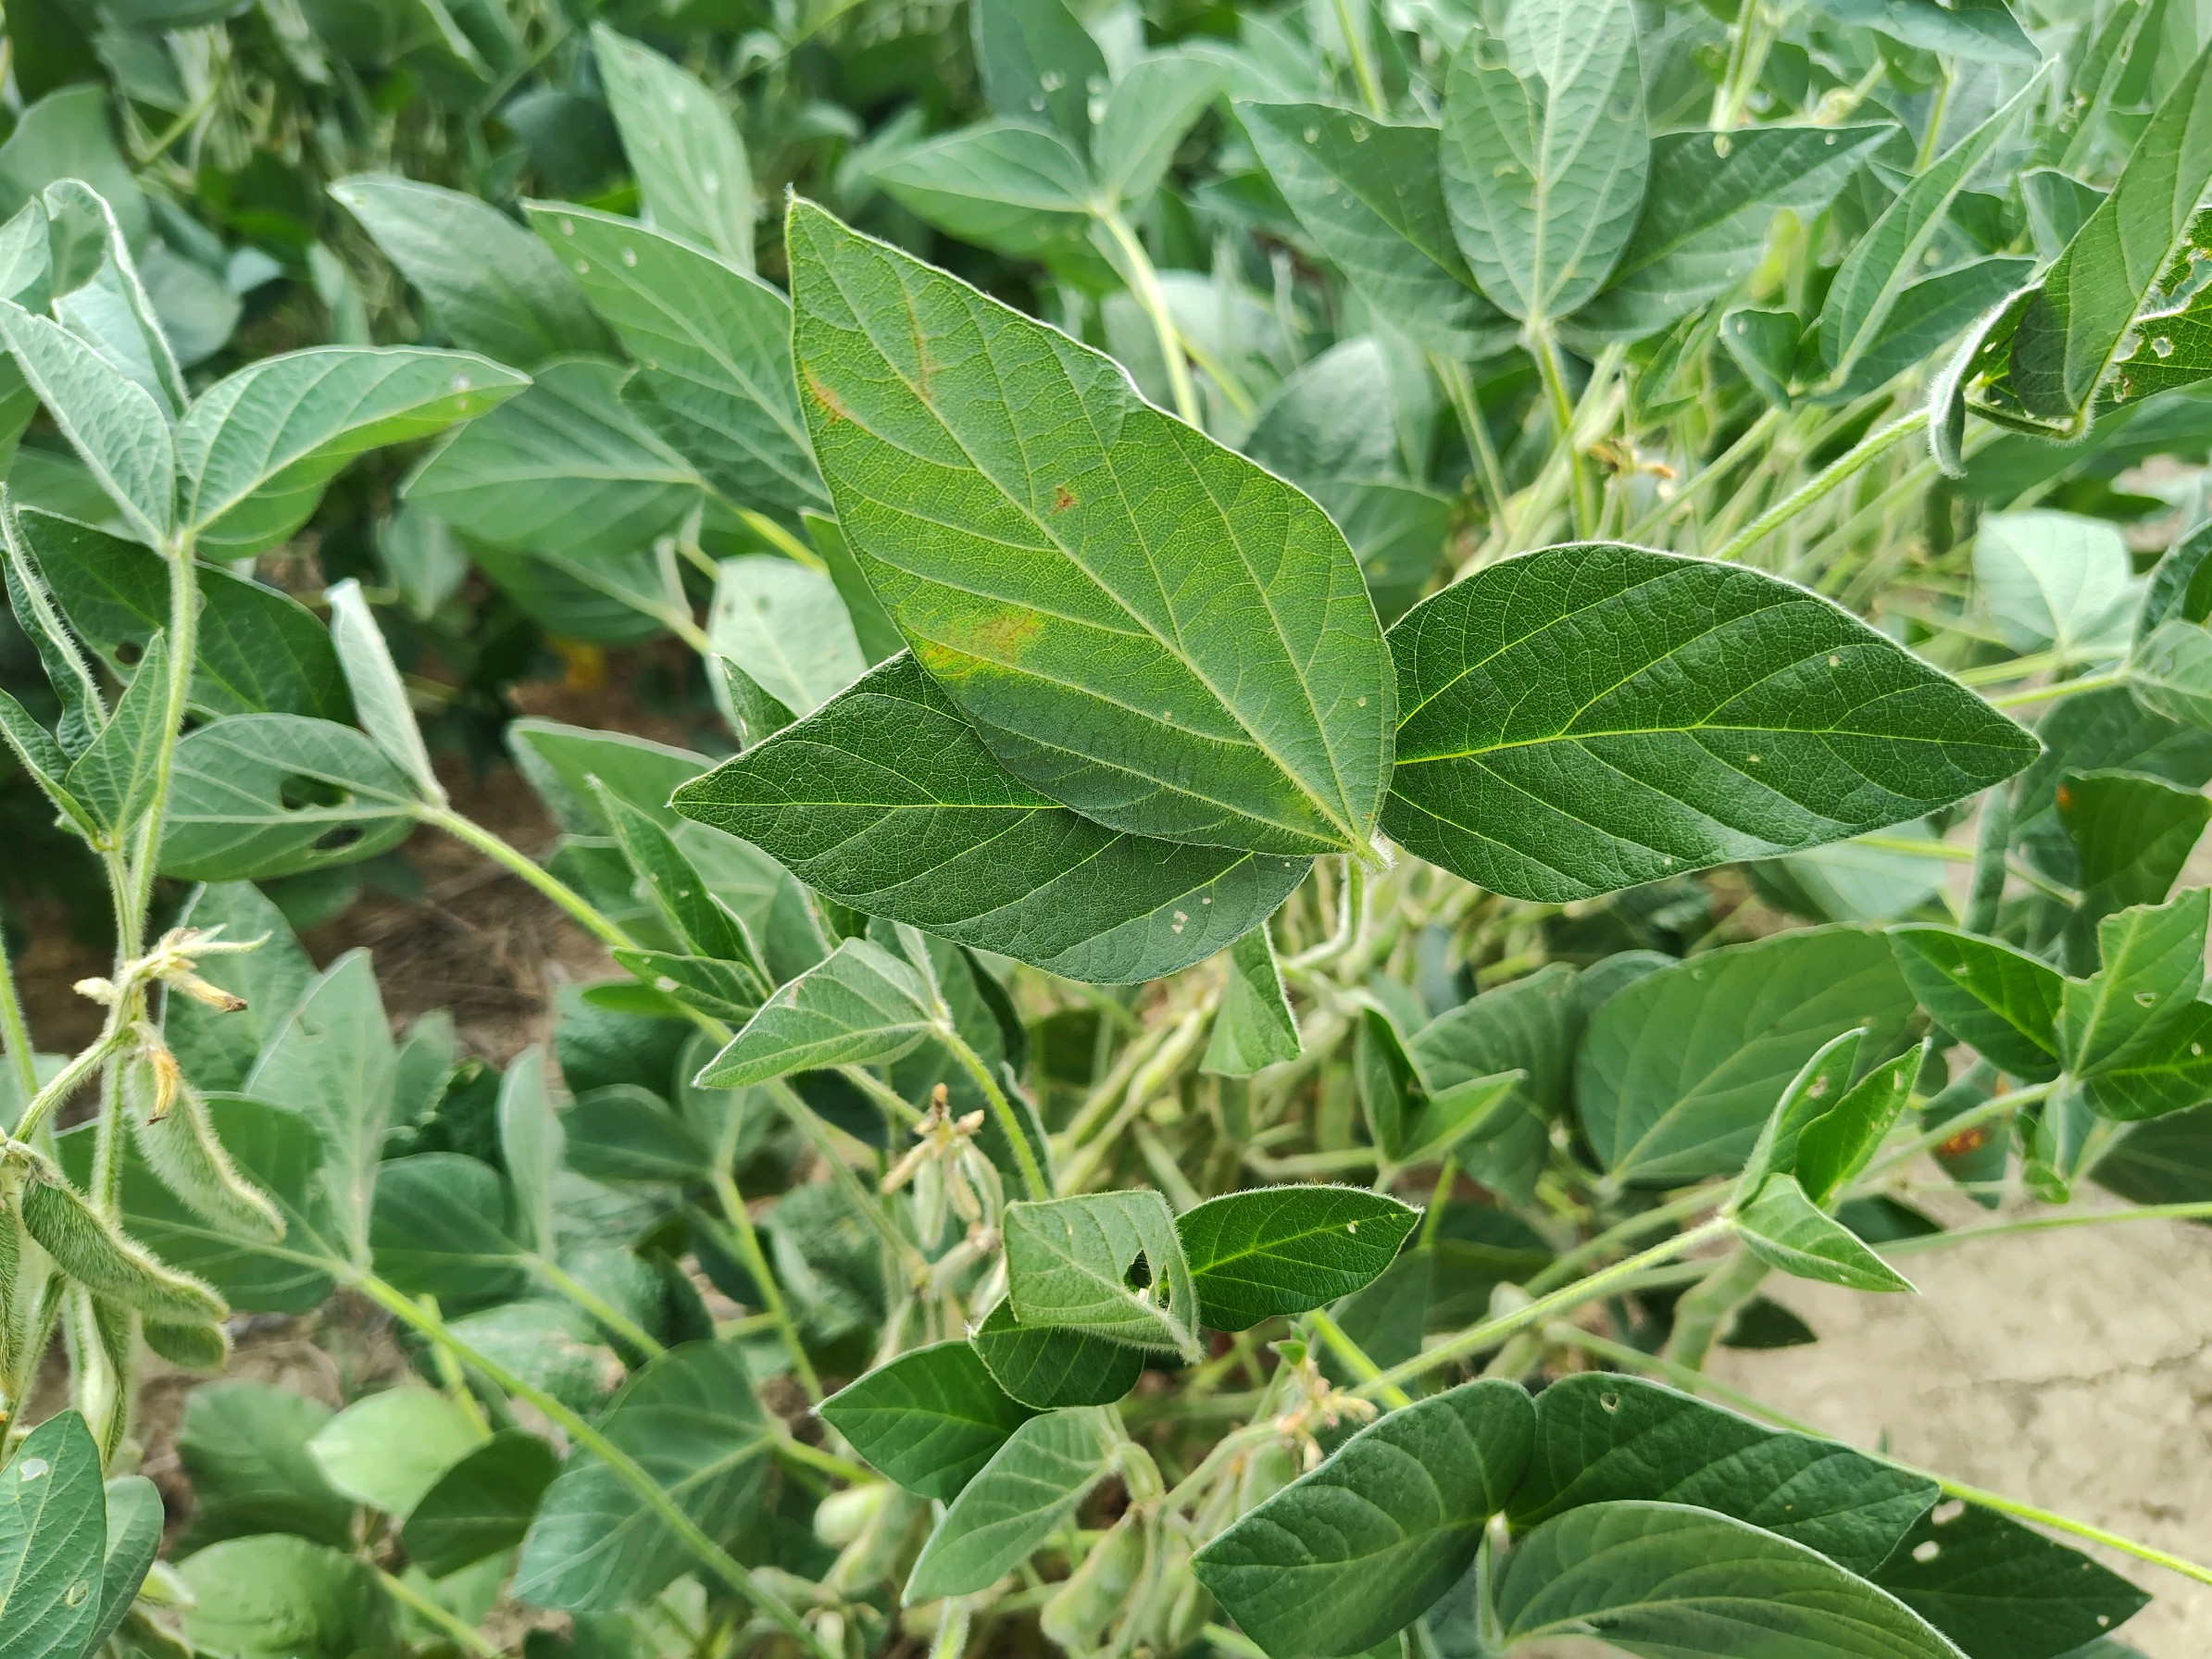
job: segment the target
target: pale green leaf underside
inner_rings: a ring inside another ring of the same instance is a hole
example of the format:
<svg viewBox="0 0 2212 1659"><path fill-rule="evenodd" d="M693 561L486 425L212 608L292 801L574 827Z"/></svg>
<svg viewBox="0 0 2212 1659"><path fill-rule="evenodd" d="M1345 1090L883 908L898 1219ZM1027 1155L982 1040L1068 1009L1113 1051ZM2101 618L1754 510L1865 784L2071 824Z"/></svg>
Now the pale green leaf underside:
<svg viewBox="0 0 2212 1659"><path fill-rule="evenodd" d="M814 889L856 909L1085 981L1125 984L1163 976L1208 956L1260 922L1306 875L1307 859L1180 843L1110 830L1056 803L1011 776L910 655L900 653L802 721L676 791L677 810L761 846Z"/></svg>
<svg viewBox="0 0 2212 1659"><path fill-rule="evenodd" d="M2013 775L2038 753L2034 739L1979 698L1821 596L1758 571L1612 543L1557 546L1492 566L1419 605L1392 630L1402 718L1385 828L1406 849L1492 890L1531 901L1566 902L1726 861L1797 851L1920 816Z"/></svg>
<svg viewBox="0 0 2212 1659"><path fill-rule="evenodd" d="M1393 699L1380 629L1356 563L1338 530L1306 496L1143 402L1111 360L800 203L790 216L795 357L817 455L854 553L925 667L1011 772L1108 827L1185 841L1297 854L1365 846L1388 776Z"/></svg>
<svg viewBox="0 0 2212 1659"><path fill-rule="evenodd" d="M956 1498L923 1548L906 1586L903 1599L907 1604L983 1590L1019 1565L1049 1538L1110 1466L1113 1446L1096 1410L1080 1409L1048 1414L1024 1422Z"/></svg>
<svg viewBox="0 0 2212 1659"><path fill-rule="evenodd" d="M593 49L629 163L656 227L701 244L748 273L754 265L754 187L749 159L734 123L712 92L694 76L655 51L600 23L592 28Z"/></svg>
<svg viewBox="0 0 2212 1659"><path fill-rule="evenodd" d="M1156 1191L1139 1190L1009 1204L1003 1224L1009 1305L1021 1325L1067 1328L1138 1347L1173 1350L1191 1359L1197 1355L1198 1298L1167 1202Z"/></svg>
<svg viewBox="0 0 2212 1659"><path fill-rule="evenodd" d="M194 730L178 743L162 840L161 868L167 874L194 880L256 879L357 860L394 847L411 831L419 805L406 777L367 737L350 727L288 715L239 715ZM326 799L290 804L287 796L300 780L309 780Z"/></svg>
<svg viewBox="0 0 2212 1659"><path fill-rule="evenodd" d="M1202 1069L1220 1075L1245 1076L1296 1058L1302 1051L1298 1025L1286 999L1281 975L1265 923L1236 941L1228 955L1227 976Z"/></svg>
<svg viewBox="0 0 2212 1659"><path fill-rule="evenodd" d="M1845 1227L1821 1211L1792 1175L1773 1175L1738 1218L1738 1231L1746 1247L1768 1265L1793 1275L1868 1291L1909 1291L1914 1288Z"/></svg>
<svg viewBox="0 0 2212 1659"><path fill-rule="evenodd" d="M913 1047L931 1027L928 989L913 967L867 939L850 939L817 967L781 986L699 1076L703 1087L741 1088L804 1070L891 1060Z"/></svg>

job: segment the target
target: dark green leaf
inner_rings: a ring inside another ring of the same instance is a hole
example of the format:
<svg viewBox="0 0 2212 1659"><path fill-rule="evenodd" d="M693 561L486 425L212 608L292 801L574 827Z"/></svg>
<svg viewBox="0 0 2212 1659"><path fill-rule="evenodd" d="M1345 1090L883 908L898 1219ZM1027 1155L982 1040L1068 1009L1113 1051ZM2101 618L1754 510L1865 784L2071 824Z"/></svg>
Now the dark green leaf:
<svg viewBox="0 0 2212 1659"><path fill-rule="evenodd" d="M959 130L910 149L874 169L874 177L902 206L951 235L1019 258L1081 245L1089 228L1090 179L1082 158L1060 136L1023 121L992 121Z"/></svg>
<svg viewBox="0 0 2212 1659"><path fill-rule="evenodd" d="M1231 946L1227 979L1201 1069L1220 1075L1245 1076L1296 1058L1302 1051L1297 1023L1288 1004L1281 973L1265 922Z"/></svg>
<svg viewBox="0 0 2212 1659"><path fill-rule="evenodd" d="M908 654L876 668L814 715L675 792L678 810L755 843L788 865L809 886L849 906L1081 979L1118 984L1160 977L1205 958L1260 923L1306 874L1306 860L1165 842L1105 829L1013 779Z"/></svg>
<svg viewBox="0 0 2212 1659"><path fill-rule="evenodd" d="M1515 1491L1507 1513L1517 1533L1581 1505L1625 1500L1657 1501L1718 1512L1818 1552L1850 1572L1866 1576L1879 1566L1940 1496L1936 1483L1835 1442L1773 1429L1658 1384L1630 1377L1585 1372L1553 1383L1537 1397L1535 1442L1527 1475Z"/></svg>
<svg viewBox="0 0 2212 1659"><path fill-rule="evenodd" d="M402 1537L411 1561L436 1578L520 1543L544 1493L556 1475L560 1461L550 1445L540 1437L518 1428L501 1430L444 1471L407 1515Z"/></svg>
<svg viewBox="0 0 2212 1659"><path fill-rule="evenodd" d="M1015 775L1112 828L1289 853L1365 847L1386 784L1394 702L1379 627L1351 550L1317 507L1279 481L1138 400L1116 365L801 203L790 219L796 356L816 450L853 552L924 667ZM1029 445L1054 432L1054 465Z"/></svg>
<svg viewBox="0 0 2212 1659"><path fill-rule="evenodd" d="M911 1049L932 1026L929 989L913 967L866 939L844 941L824 963L781 987L700 1075L700 1083L709 1087L738 1088L801 1071L891 1060Z"/></svg>
<svg viewBox="0 0 2212 1659"><path fill-rule="evenodd" d="M1866 1167L1906 1106L1930 1050L1923 1043L1873 1068L1824 1113L1805 1126L1797 1140L1793 1172L1799 1184L1815 1204L1826 1205Z"/></svg>
<svg viewBox="0 0 2212 1659"><path fill-rule="evenodd" d="M55 1415L28 1434L0 1474L0 1582L7 1587L0 1602L0 1653L7 1659L79 1659L101 1622L106 1549L106 1506L99 1451L80 1413L70 1409Z"/></svg>
<svg viewBox="0 0 2212 1659"><path fill-rule="evenodd" d="M1388 1267L1418 1221L1420 1213L1384 1194L1359 1189L1327 1186L1284 1186L1223 1194L1186 1211L1175 1220L1199 1301L1199 1323L1213 1330L1242 1330L1277 1315L1294 1315L1329 1304L1373 1281Z"/></svg>
<svg viewBox="0 0 2212 1659"><path fill-rule="evenodd" d="M1893 929L1889 933L1898 966L1914 994L1938 1023L2013 1076L2026 1081L2044 1081L2056 1076L2060 1066L2056 1029L2064 980L2054 968L2004 943L1937 926L1913 925Z"/></svg>
<svg viewBox="0 0 2212 1659"><path fill-rule="evenodd" d="M395 846L412 831L419 802L407 778L365 736L349 727L290 714L232 716L195 729L178 742L161 847L161 871L180 879L216 881L294 874L368 858Z"/></svg>
<svg viewBox="0 0 2212 1659"><path fill-rule="evenodd" d="M1073 142L1082 143L1090 132L1089 99L1107 82L1107 64L1100 47L1062 0L981 0L971 15L976 62L991 108L1010 120L1053 126Z"/></svg>
<svg viewBox="0 0 2212 1659"><path fill-rule="evenodd" d="M2204 963L2208 915L2212 915L2212 890L2188 890L2168 904L2135 906L2104 918L2097 929L2102 967L2096 974L2065 986L2059 1021L2060 1050L2070 1073L2090 1078L2112 1067L2194 1002L2206 978Z"/></svg>
<svg viewBox="0 0 2212 1659"><path fill-rule="evenodd" d="M1115 1443L1098 1412L1085 1410L1051 1413L1024 1421L953 1500L917 1560L902 1594L906 1604L981 1590L1013 1569L1056 1531L1083 1496L1106 1474L1113 1462Z"/></svg>
<svg viewBox="0 0 2212 1659"><path fill-rule="evenodd" d="M1174 1350L1187 1360L1196 1359L1199 1311L1192 1274L1165 1199L1152 1191L1123 1191L1043 1202L1024 1201L1007 1205L1002 1224L1009 1304L1021 1325L1069 1328L1142 1348Z"/></svg>
<svg viewBox="0 0 2212 1659"><path fill-rule="evenodd" d="M176 1447L196 1499L193 1519L180 1544L184 1553L224 1540L266 1533L293 1535L324 1543L349 1544L355 1506L328 1484L307 1449L308 1440L331 1418L329 1408L291 1390L257 1382L225 1379L193 1390L187 1400Z"/></svg>
<svg viewBox="0 0 2212 1659"><path fill-rule="evenodd" d="M1002 1391L970 1344L954 1340L914 1350L871 1370L823 1403L819 1413L865 1458L898 1484L929 1498L950 1502L1034 1413Z"/></svg>
<svg viewBox="0 0 2212 1659"><path fill-rule="evenodd" d="M1803 849L1910 818L2011 776L2036 755L2035 740L1977 697L1826 600L1759 571L1608 543L1561 546L1493 565L1419 605L1392 630L1402 721L1385 828L1406 848L1492 890L1535 901L1568 901L1731 859Z"/></svg>
<svg viewBox="0 0 2212 1659"><path fill-rule="evenodd" d="M1668 1184L1732 1172L1743 1162L1782 1090L1815 1051L1842 1032L1864 1025L1868 1053L1882 1053L1894 1046L1916 1005L1881 931L1835 926L1793 931L1753 943L1721 948L1648 975L1606 1001L1593 1017L1576 1060L1575 1096L1581 1121L1603 1165L1619 1179Z"/></svg>
<svg viewBox="0 0 2212 1659"><path fill-rule="evenodd" d="M1535 1424L1527 1394L1516 1384L1494 1379L1469 1383L1388 1415L1354 1436L1326 1463L1253 1510L1193 1556L1193 1570L1249 1637L1275 1657L1363 1653L1421 1615L1468 1568L1490 1516L1504 1507L1530 1456Z"/></svg>
<svg viewBox="0 0 2212 1659"><path fill-rule="evenodd" d="M970 1335L970 1343L997 1384L1018 1402L1038 1410L1114 1403L1134 1389L1147 1360L1143 1350L1075 1329L1019 1325L1009 1303L1001 1302Z"/></svg>
<svg viewBox="0 0 2212 1659"><path fill-rule="evenodd" d="M753 1519L773 1439L772 1426L758 1405L736 1343L695 1343L669 1351L631 1377L597 1427L606 1437L653 1478L700 1529L718 1540L729 1537ZM690 1548L600 1461L580 1447L547 1491L523 1544L512 1593L529 1604L577 1613L610 1610L651 1599L693 1561Z"/></svg>
<svg viewBox="0 0 2212 1659"><path fill-rule="evenodd" d="M1872 1579L1956 1641L1968 1659L2059 1659L2123 1624L2150 1601L2149 1595L2087 1556L1988 1509L1950 1502L1922 1519Z"/></svg>
<svg viewBox="0 0 2212 1659"><path fill-rule="evenodd" d="M394 1160L382 1166L376 1183L369 1237L375 1268L380 1277L407 1294L433 1296L444 1306L475 1306L515 1299L530 1287L522 1245L506 1231L508 1199L497 1171L476 1158L456 1153L430 1152Z"/></svg>

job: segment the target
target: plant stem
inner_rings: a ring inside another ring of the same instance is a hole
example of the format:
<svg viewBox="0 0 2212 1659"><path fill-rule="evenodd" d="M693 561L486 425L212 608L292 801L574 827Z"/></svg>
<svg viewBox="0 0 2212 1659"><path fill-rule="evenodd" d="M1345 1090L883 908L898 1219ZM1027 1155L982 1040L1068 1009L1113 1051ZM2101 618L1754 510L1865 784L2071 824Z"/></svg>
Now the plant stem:
<svg viewBox="0 0 2212 1659"><path fill-rule="evenodd" d="M1772 532L1810 508L1902 442L1925 429L1929 420L1926 409L1916 409L1871 433L1787 497L1756 518L1711 556L1718 563L1738 560Z"/></svg>
<svg viewBox="0 0 2212 1659"><path fill-rule="evenodd" d="M825 572L828 568L819 555L781 525L753 509L739 506L734 509L741 519L755 534L806 568Z"/></svg>
<svg viewBox="0 0 2212 1659"><path fill-rule="evenodd" d="M1381 1391L1492 1347L1516 1332L1540 1323L1556 1313L1604 1296L1625 1280L1734 1230L1733 1218L1722 1215L1576 1282L1537 1298L1519 1308L1478 1324L1413 1358L1389 1368L1354 1391L1364 1395Z"/></svg>
<svg viewBox="0 0 2212 1659"><path fill-rule="evenodd" d="M154 773L124 907L130 912L134 937L118 942L119 956L135 956L143 947L144 926L150 905L176 746L188 711L189 692L196 659L198 597L193 543L188 537L163 554L169 567L169 611L167 634L168 667L162 733L156 751Z"/></svg>
<svg viewBox="0 0 2212 1659"><path fill-rule="evenodd" d="M2212 1201L2122 1207L2111 1210L2039 1216L1956 1229L1888 1242L1880 1248L1884 1255L1922 1251L1981 1239L2073 1228L2160 1220L2212 1220Z"/></svg>
<svg viewBox="0 0 2212 1659"><path fill-rule="evenodd" d="M1601 1258L1620 1244L1724 1201L1729 1194L1725 1186L1698 1189L1621 1221L1570 1250L1525 1282L1523 1289L1531 1295L1540 1295L1567 1281L1585 1265Z"/></svg>
<svg viewBox="0 0 2212 1659"><path fill-rule="evenodd" d="M552 1290L570 1302L606 1330L649 1358L657 1357L666 1352L665 1346L591 1289L544 1257L531 1257L532 1267Z"/></svg>
<svg viewBox="0 0 2212 1659"><path fill-rule="evenodd" d="M2033 1104L2047 1097L2057 1087L2054 1081L1999 1094L1920 1133L1868 1170L1855 1185L1854 1191L1866 1191L1884 1175L1971 1128L2022 1106Z"/></svg>
<svg viewBox="0 0 2212 1659"><path fill-rule="evenodd" d="M937 1036L958 1063L977 1081L1009 1143L1029 1197L1039 1202L1053 1197L1053 1188L1038 1160L1020 1117L984 1062L946 1017L941 1020Z"/></svg>
<svg viewBox="0 0 2212 1659"><path fill-rule="evenodd" d="M374 1570L387 1592L468 1651L486 1659L500 1659L503 1650L473 1627L428 1596L402 1578L380 1567Z"/></svg>
<svg viewBox="0 0 2212 1659"><path fill-rule="evenodd" d="M112 1017L107 1027L93 1044L74 1056L30 1097L12 1134L16 1141L28 1141L42 1122L90 1075L128 1042L128 1034Z"/></svg>
<svg viewBox="0 0 2212 1659"><path fill-rule="evenodd" d="M747 1207L723 1156L717 1154L712 1183L743 1265L754 1281L768 1314L793 1361L795 1371L811 1402L819 1403L822 1397L821 1388L779 1286L769 1267Z"/></svg>
<svg viewBox="0 0 2212 1659"><path fill-rule="evenodd" d="M451 808L424 803L417 807L417 816L502 866L534 888L607 946L614 948L635 948L631 937L572 889L507 842Z"/></svg>
<svg viewBox="0 0 2212 1659"><path fill-rule="evenodd" d="M1512 527L1508 505L1509 497L1499 458L1465 365L1436 353L1431 356L1431 367L1444 390L1476 463L1491 520L1502 531L1510 535Z"/></svg>
<svg viewBox="0 0 2212 1659"><path fill-rule="evenodd" d="M1586 537L1592 533L1594 514L1591 505L1586 465L1577 440L1574 401L1568 393L1557 346L1548 329L1533 322L1530 329L1530 344L1552 410L1556 439L1563 449L1569 480L1570 507L1577 535Z"/></svg>
<svg viewBox="0 0 2212 1659"><path fill-rule="evenodd" d="M1114 243L1127 267L1125 273L1134 298L1152 319L1165 363L1176 412L1187 425L1200 429L1202 422L1196 394L1173 317L1149 256L1136 234L1115 206L1097 210L1097 221Z"/></svg>
<svg viewBox="0 0 2212 1659"><path fill-rule="evenodd" d="M1954 1480L1879 1452L1862 1451L1862 1454L1937 1484L1947 1496L1978 1504L2107 1547L2205 1584L2212 1584L2212 1569L2072 1517ZM1691 1393L1707 1393L1741 1410L1793 1431L1826 1441L1835 1437L1696 1371L1570 1325L1557 1323L1546 1328L1547 1341L1579 1349L1627 1369L1656 1376Z"/></svg>
<svg viewBox="0 0 2212 1659"><path fill-rule="evenodd" d="M1849 844L1940 861L1970 864L1975 862L1976 854L1973 849L1940 841L1874 833L1853 837Z"/></svg>
<svg viewBox="0 0 2212 1659"><path fill-rule="evenodd" d="M1388 1406L1393 1409L1411 1403L1411 1397L1402 1389L1385 1378L1381 1369L1325 1311L1314 1310L1306 1316L1306 1321L1319 1337L1331 1353L1351 1371L1362 1385L1371 1386Z"/></svg>
<svg viewBox="0 0 2212 1659"><path fill-rule="evenodd" d="M839 1659L805 1625L789 1606L704 1532L647 1472L601 1431L556 1397L531 1384L456 1336L444 1322L374 1275L348 1267L341 1275L344 1282L428 1339L481 1372L509 1395L531 1403L575 1444L597 1457L675 1535L715 1578L763 1614L816 1659Z"/></svg>
<svg viewBox="0 0 2212 1659"><path fill-rule="evenodd" d="M2057 681L1989 699L1993 706L2000 708L2020 707L2055 700L2078 693L2106 689L2128 683L2129 672L2123 668L2068 680Z"/></svg>
<svg viewBox="0 0 2212 1659"><path fill-rule="evenodd" d="M1348 0L1333 0L1335 15L1362 100L1369 113L1380 117L1387 112L1380 81L1367 51L1364 38L1356 25Z"/></svg>
<svg viewBox="0 0 2212 1659"><path fill-rule="evenodd" d="M1781 420L1781 410L1771 406L1759 415L1725 451L1699 469L1695 477L1670 499L1658 505L1625 530L1623 540L1635 543L1656 530L1675 514L1689 505L1732 469L1753 448L1766 442Z"/></svg>

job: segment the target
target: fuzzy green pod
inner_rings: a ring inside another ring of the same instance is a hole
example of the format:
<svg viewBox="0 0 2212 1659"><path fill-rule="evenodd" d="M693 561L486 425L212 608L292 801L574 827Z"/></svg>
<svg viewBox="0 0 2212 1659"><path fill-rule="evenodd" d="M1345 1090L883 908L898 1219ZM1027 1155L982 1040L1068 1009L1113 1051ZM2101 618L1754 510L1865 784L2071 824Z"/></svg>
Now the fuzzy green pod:
<svg viewBox="0 0 2212 1659"><path fill-rule="evenodd" d="M1124 1515L1100 1540L1041 1610L1040 1628L1049 1640L1071 1651L1081 1651L1095 1646L1106 1628L1122 1613L1143 1567L1147 1547L1147 1531L1141 1516L1135 1511Z"/></svg>
<svg viewBox="0 0 2212 1659"><path fill-rule="evenodd" d="M270 1200L238 1171L218 1137L205 1100L188 1083L181 1086L166 1114L155 1116L150 1069L143 1061L131 1064L125 1077L131 1105L127 1114L138 1150L154 1174L185 1206L207 1222L271 1242L283 1238L285 1222Z"/></svg>
<svg viewBox="0 0 2212 1659"><path fill-rule="evenodd" d="M228 1307L213 1289L198 1279L165 1266L99 1215L76 1191L53 1174L41 1169L28 1178L19 1202L25 1229L69 1279L115 1301L157 1318L188 1323L218 1322L227 1316Z"/></svg>
<svg viewBox="0 0 2212 1659"><path fill-rule="evenodd" d="M143 1333L146 1344L155 1353L184 1369L204 1372L220 1371L229 1361L231 1345L227 1328L219 1323L179 1322L148 1318L144 1321Z"/></svg>

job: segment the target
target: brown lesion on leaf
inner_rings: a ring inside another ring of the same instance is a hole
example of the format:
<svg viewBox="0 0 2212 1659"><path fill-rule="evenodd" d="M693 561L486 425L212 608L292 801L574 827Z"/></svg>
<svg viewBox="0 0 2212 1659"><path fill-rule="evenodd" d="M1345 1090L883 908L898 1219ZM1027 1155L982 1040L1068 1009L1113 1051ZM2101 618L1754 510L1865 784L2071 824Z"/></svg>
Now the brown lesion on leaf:
<svg viewBox="0 0 2212 1659"><path fill-rule="evenodd" d="M1055 513L1063 512L1076 505L1078 499L1065 484L1056 486L1053 493L1052 509Z"/></svg>
<svg viewBox="0 0 2212 1659"><path fill-rule="evenodd" d="M1989 1132L1984 1126L1975 1126L1965 1129L1943 1141L1933 1149L1938 1156L1954 1158L1968 1155L1981 1149L1989 1141Z"/></svg>
<svg viewBox="0 0 2212 1659"><path fill-rule="evenodd" d="M833 424L847 418L845 409L834 392L828 388L810 368L805 376L807 392Z"/></svg>

